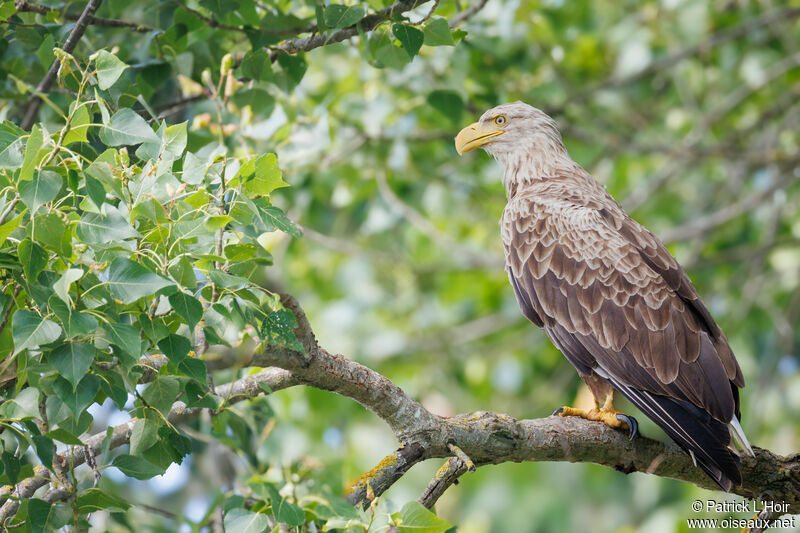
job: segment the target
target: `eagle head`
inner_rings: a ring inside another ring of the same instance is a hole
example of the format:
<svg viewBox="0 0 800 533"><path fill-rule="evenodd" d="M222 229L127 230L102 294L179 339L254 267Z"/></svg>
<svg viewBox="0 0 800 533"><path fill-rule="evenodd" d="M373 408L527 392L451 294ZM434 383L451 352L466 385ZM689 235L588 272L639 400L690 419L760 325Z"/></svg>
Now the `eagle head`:
<svg viewBox="0 0 800 533"><path fill-rule="evenodd" d="M500 105L486 111L478 121L462 129L455 139L455 148L460 155L471 150L482 148L495 158L504 159L510 155L557 145L563 146L555 121L541 110L520 101Z"/></svg>

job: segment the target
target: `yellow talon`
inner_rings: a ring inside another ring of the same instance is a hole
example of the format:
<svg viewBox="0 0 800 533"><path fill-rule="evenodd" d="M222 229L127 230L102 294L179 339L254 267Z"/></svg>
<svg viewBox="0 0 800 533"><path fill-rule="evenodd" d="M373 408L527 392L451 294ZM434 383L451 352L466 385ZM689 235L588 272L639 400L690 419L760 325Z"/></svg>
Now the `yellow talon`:
<svg viewBox="0 0 800 533"><path fill-rule="evenodd" d="M565 417L568 416L577 416L588 420L599 421L613 428L629 431L631 440L635 437L638 432L638 422L632 417L628 416L614 408L613 403L613 395L609 393L603 406L590 409L580 409L567 406L562 407L555 411L552 415Z"/></svg>

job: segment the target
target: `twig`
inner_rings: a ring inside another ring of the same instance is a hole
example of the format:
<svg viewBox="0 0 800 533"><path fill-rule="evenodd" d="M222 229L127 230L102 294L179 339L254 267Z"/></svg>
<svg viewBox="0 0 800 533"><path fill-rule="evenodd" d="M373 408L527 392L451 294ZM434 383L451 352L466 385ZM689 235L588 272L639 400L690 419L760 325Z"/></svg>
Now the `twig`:
<svg viewBox="0 0 800 533"><path fill-rule="evenodd" d="M71 54L90 23L90 19L99 7L103 0L89 0L84 10L81 14L69 35L62 49L67 53ZM36 89L36 94L43 94L48 92L53 82L56 79L60 64L60 60L55 58L48 71ZM38 96L34 96L28 106L21 124L22 130L29 130L35 119L43 100Z"/></svg>
<svg viewBox="0 0 800 533"><path fill-rule="evenodd" d="M101 17L92 16L88 19L90 25L105 27L128 28L133 31L141 33L158 32L163 30L138 23ZM46 15L50 13L58 13L66 19L74 21L79 20L81 15L72 13L62 13L49 7L22 0L16 0L15 5L17 12L31 12Z"/></svg>
<svg viewBox="0 0 800 533"><path fill-rule="evenodd" d="M431 509L448 488L453 485L458 483L460 476L467 472L468 469L464 461L457 457L450 457L436 473L418 500L425 508Z"/></svg>
<svg viewBox="0 0 800 533"><path fill-rule="evenodd" d="M450 19L449 24L450 28L454 28L467 20L473 16L481 10L486 4L488 0L481 0L476 4L467 9L460 12Z"/></svg>

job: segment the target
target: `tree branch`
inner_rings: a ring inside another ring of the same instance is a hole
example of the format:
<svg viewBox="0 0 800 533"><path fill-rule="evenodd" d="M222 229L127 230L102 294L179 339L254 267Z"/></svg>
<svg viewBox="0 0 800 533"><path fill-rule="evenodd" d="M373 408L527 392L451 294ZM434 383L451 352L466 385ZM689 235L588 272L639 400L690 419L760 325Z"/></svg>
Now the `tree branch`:
<svg viewBox="0 0 800 533"><path fill-rule="evenodd" d="M64 51L71 54L77 45L90 23L90 20L101 4L102 0L89 0L84 10L79 17L75 26L70 33L63 47ZM50 68L36 89L36 94L43 94L49 91L50 87L55 80L60 66L60 60L55 58ZM21 124L22 130L29 130L35 119L43 100L38 96L34 96L28 106Z"/></svg>
<svg viewBox="0 0 800 533"><path fill-rule="evenodd" d="M138 23L95 16L91 15L88 19L90 25L105 27L128 28L135 32L143 33L156 32L161 32L162 30ZM79 20L81 15L73 13L64 13L46 6L22 0L16 0L15 5L17 12L30 12L45 15L54 12L59 13L64 19L75 21Z"/></svg>
<svg viewBox="0 0 800 533"><path fill-rule="evenodd" d="M577 418L552 417L520 421L504 414L479 412L446 418L434 415L384 376L342 356L330 353L319 346L305 314L293 297L284 295L281 299L283 305L294 313L298 324L294 332L304 348L302 352L275 345L259 346L248 364L275 367L218 388L218 394L227 397L230 403L252 398L264 393L260 384L266 384L274 391L300 384L334 392L357 401L375 413L389 425L400 443L399 448L351 484L346 498L356 506L369 506L369 498L380 496L414 465L429 458L449 458L419 500L430 507L468 468L469 461L478 466L507 462L536 461L590 462L611 467L624 473L641 472L689 482L710 490L720 490L675 444L658 442L641 436L630 442L627 435L600 423ZM787 503L789 513L800 513L800 454L783 457L754 446L755 456L741 459L742 484L732 491L746 498ZM20 499L31 497L40 488L53 481L50 471L40 464L34 470L34 477L23 480L2 496L7 499L0 509L0 525L9 522L18 508ZM86 452L99 454L106 436L104 431L88 438L84 445L57 456L57 464L65 468L73 468L86 462ZM113 448L129 443L134 419L113 429L109 445ZM198 415L200 408L189 408L181 401L174 403L168 418L174 424ZM48 501L67 498L70 494L57 488L45 494Z"/></svg>

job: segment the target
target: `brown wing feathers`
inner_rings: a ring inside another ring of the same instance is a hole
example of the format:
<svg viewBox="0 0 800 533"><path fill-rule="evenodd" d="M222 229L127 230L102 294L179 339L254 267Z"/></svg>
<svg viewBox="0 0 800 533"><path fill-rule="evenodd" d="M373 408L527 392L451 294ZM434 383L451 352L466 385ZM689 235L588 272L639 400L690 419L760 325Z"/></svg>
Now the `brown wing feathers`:
<svg viewBox="0 0 800 533"><path fill-rule="evenodd" d="M727 449L730 438L726 425L738 410L738 390L745 382L725 339L681 267L652 234L628 217L603 190L600 199L596 191L565 191L562 183L543 180L537 191L536 184L508 202L502 225L509 275L525 316L546 329L554 342L582 374L593 368L667 431L685 450L693 452L700 465L726 490L739 478L735 457Z"/></svg>

